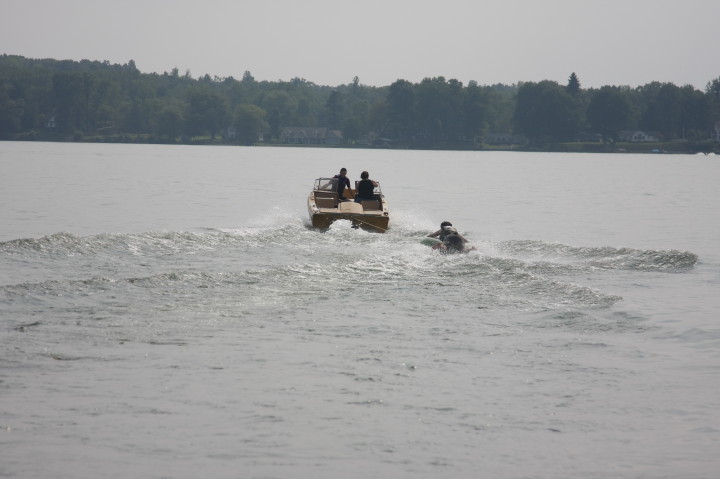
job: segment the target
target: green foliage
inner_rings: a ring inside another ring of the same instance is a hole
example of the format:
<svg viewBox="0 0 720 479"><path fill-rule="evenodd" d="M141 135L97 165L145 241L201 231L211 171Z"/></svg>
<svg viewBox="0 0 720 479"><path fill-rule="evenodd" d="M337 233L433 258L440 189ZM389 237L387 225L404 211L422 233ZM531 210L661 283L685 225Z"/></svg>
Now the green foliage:
<svg viewBox="0 0 720 479"><path fill-rule="evenodd" d="M416 117L415 108L416 102L413 84L405 80L396 80L390 87L386 102L387 103L386 114L383 131L389 136L402 142L409 142L415 129L415 121Z"/></svg>
<svg viewBox="0 0 720 479"><path fill-rule="evenodd" d="M326 117L325 125L333 129L339 129L343 120L343 97L337 90L331 91L331 93L326 103L325 119Z"/></svg>
<svg viewBox="0 0 720 479"><path fill-rule="evenodd" d="M581 92L581 86L578 77L574 71L570 76L566 87L566 91L571 95L576 96Z"/></svg>
<svg viewBox="0 0 720 479"><path fill-rule="evenodd" d="M24 100L21 98L17 99L13 99L9 91L9 85L0 85L0 139L9 139L14 134L20 132L24 110Z"/></svg>
<svg viewBox="0 0 720 479"><path fill-rule="evenodd" d="M419 84L400 79L386 87L366 87L356 75L349 83L332 87L317 85L302 78L276 82L258 81L246 70L241 80L204 76L194 80L188 72L181 76L177 68L162 74L142 74L132 60L123 65L87 60L79 61L35 60L18 56L0 55L0 139L37 139L101 141L148 141L173 142L222 136L227 140L253 145L261 135L267 143L277 141L282 130L289 126L340 128L347 143L384 144L413 148L480 148L488 134L523 135L531 149L599 134L611 144L622 129L639 129L658 133L665 142L681 138L697 144L707 141L716 121L720 121L720 77L709 82L704 93L688 86L654 82L635 88L610 86L588 90L582 89L576 73L571 73L566 86L550 81L484 86L472 81L466 86L457 80L442 77L424 78ZM235 139L225 134L234 127Z"/></svg>
<svg viewBox="0 0 720 479"><path fill-rule="evenodd" d="M578 132L581 125L582 113L571 95L562 87L558 83L546 80L538 83L523 83L518 90L514 119L516 131L528 137L535 143L543 143L573 140Z"/></svg>
<svg viewBox="0 0 720 479"><path fill-rule="evenodd" d="M249 146L254 144L258 139L259 135L268 128L268 124L266 120L266 112L258 106L247 104L241 104L236 107L234 115L234 126L236 130L237 139L241 144Z"/></svg>
<svg viewBox="0 0 720 479"><path fill-rule="evenodd" d="M629 91L626 89L615 87L606 86L598 90L591 93L591 99L587 109L587 120L593 131L602 134L605 141L617 141L618 132L628 128L631 116L631 105L628 99Z"/></svg>
<svg viewBox="0 0 720 479"><path fill-rule="evenodd" d="M178 137L182 135L184 124L184 119L183 106L179 101L171 99L162 99L157 101L157 105L154 109L155 113L155 117L153 122L154 126L154 132L161 141L165 141L170 143L174 143Z"/></svg>
<svg viewBox="0 0 720 479"><path fill-rule="evenodd" d="M202 85L191 88L187 94L187 106L185 116L185 128L187 135L191 137L204 135L210 133L211 139L215 139L216 134L227 124L227 108L225 98L208 87Z"/></svg>

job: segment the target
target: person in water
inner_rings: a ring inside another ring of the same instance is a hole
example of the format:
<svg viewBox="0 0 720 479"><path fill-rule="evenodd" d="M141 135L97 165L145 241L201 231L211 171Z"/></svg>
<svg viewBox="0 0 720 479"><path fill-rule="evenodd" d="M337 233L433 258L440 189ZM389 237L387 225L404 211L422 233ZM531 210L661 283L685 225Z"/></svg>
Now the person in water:
<svg viewBox="0 0 720 479"><path fill-rule="evenodd" d="M428 235L427 236L427 237L434 238L440 238L440 237L443 233L445 228L448 227L452 227L452 223L448 221L443 221L442 223L441 221L440 229L435 232Z"/></svg>
<svg viewBox="0 0 720 479"><path fill-rule="evenodd" d="M373 180L369 179L369 174L366 170L361 173L361 181L358 182L357 189L355 197L355 202L359 203L364 200L376 200L381 201L380 196L374 193L374 188L378 186L378 183Z"/></svg>
<svg viewBox="0 0 720 479"><path fill-rule="evenodd" d="M451 234L457 234L465 244L469 241L458 233L456 228L453 227L451 222L447 221L443 221L440 226L442 227L435 232L427 235L427 237L440 239L440 241L444 241L447 236Z"/></svg>
<svg viewBox="0 0 720 479"><path fill-rule="evenodd" d="M466 240L461 236L455 232L451 232L447 234L443 242L433 246L433 248L447 253L466 253L469 251L476 250L475 247L466 248L465 244Z"/></svg>
<svg viewBox="0 0 720 479"><path fill-rule="evenodd" d="M465 247L464 242L460 235L453 233L449 233L445 238L442 244L445 246L445 250L449 252L460 252L464 251Z"/></svg>
<svg viewBox="0 0 720 479"><path fill-rule="evenodd" d="M332 178L338 179L338 184L337 188L338 198L339 201L348 201L348 199L344 197L344 192L345 188L351 189L350 185L350 181L347 177L347 169L342 167L339 173Z"/></svg>

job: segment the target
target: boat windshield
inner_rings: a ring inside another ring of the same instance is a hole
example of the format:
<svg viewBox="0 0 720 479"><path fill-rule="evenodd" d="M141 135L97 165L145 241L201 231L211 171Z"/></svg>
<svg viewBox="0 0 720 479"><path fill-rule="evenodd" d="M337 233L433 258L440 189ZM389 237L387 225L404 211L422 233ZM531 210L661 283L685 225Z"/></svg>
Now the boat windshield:
<svg viewBox="0 0 720 479"><path fill-rule="evenodd" d="M318 178L315 182L314 190L318 191L337 192L338 186L338 178Z"/></svg>
<svg viewBox="0 0 720 479"><path fill-rule="evenodd" d="M338 178L317 178L315 181L314 191L332 192L337 192L338 186ZM374 189L374 193L382 195L382 192L379 183ZM356 189L358 182L356 182Z"/></svg>

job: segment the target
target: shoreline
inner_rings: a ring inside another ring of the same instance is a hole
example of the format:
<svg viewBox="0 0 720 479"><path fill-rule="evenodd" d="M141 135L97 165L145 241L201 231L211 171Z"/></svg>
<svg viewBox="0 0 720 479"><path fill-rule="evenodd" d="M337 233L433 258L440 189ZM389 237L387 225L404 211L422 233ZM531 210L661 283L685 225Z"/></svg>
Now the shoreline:
<svg viewBox="0 0 720 479"><path fill-rule="evenodd" d="M176 142L156 141L143 136L119 135L114 137L90 137L82 139L62 138L7 139L0 141L13 142L68 143L86 144L90 143L113 144L129 144L203 146L240 146L294 148L366 149L372 150L449 151L501 151L547 153L588 153L651 154L720 155L720 142L707 141L703 142L690 142L684 141L645 143L622 143L606 144L595 142L578 142L556 143L544 145L479 145L472 147L425 147L421 145L409 146L376 146L364 144L340 144L336 145L320 144L288 144L259 142L252 145L244 145L238 142L220 139L200 138Z"/></svg>

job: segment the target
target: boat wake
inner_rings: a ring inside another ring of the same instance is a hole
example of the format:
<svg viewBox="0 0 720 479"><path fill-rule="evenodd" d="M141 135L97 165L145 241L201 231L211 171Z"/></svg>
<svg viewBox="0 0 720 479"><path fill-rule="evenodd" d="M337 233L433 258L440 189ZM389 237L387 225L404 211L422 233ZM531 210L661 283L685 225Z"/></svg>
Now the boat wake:
<svg viewBox="0 0 720 479"><path fill-rule="evenodd" d="M604 274L622 271L637 275L648 272L681 273L694 267L699 257L688 251L642 250L611 246L583 247L529 240L476 243L477 249L466 254L444 255L420 243L426 232L409 225L398 225L383 235L352 228L350 221L338 221L323 233L300 221L241 228L128 234L104 234L82 237L65 232L34 239L19 239L0 243L0 261L6 263L6 275L0 275L0 304L6 312L27 310L25 302L52 307L88 307L130 311L139 316L177 309L195 313L212 310L251 314L259 308L304 309L321 298L338 299L353 295L361 301L407 301L407 312L442 311L450 306L463 311L482 309L511 309L566 314L568 310L609 308L621 301L623 297L593 285ZM133 304L134 300L148 304L142 311Z"/></svg>
<svg viewBox="0 0 720 479"><path fill-rule="evenodd" d="M691 252L675 250L642 250L629 248L603 247L577 247L563 244L524 240L526 241L507 241L499 243L497 247L499 251L534 262L544 262L577 263L587 267L606 269L622 269L644 271L684 271L695 266L698 261L698 256Z"/></svg>

